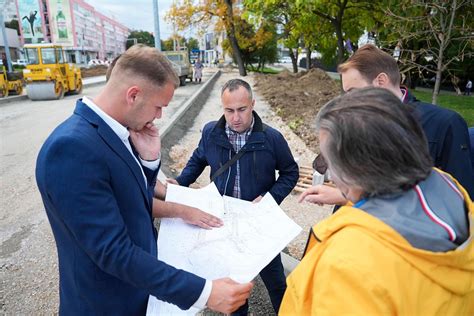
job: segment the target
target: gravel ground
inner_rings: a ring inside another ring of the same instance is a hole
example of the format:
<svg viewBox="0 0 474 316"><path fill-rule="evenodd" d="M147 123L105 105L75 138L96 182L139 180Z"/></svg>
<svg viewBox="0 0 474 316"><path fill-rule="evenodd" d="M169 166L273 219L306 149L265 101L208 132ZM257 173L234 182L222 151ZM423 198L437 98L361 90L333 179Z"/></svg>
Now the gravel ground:
<svg viewBox="0 0 474 316"><path fill-rule="evenodd" d="M207 122L218 119L222 114L220 99L220 89L227 80L240 77L236 71L224 71L216 83L203 107L186 134L179 143L171 147L169 156L172 161L164 173L176 176L182 170L193 151L197 146L201 136L201 130ZM299 204L297 201L299 194L293 191L284 201L281 206L288 216L302 227L302 231L287 247L288 253L295 258L300 259L305 247L310 227L330 214L332 207L327 206L323 207L306 203ZM305 144L272 110L270 106L259 94L257 89L254 93L256 99L255 110L265 123L279 130L285 137L299 165L310 166L315 155ZM274 314L268 295L261 280L258 277L250 301L250 307L249 311L255 315L270 315ZM200 187L209 183L209 168L206 168L193 186ZM251 75L246 77L241 77L253 86L255 77ZM217 313L206 311L205 315L212 315Z"/></svg>

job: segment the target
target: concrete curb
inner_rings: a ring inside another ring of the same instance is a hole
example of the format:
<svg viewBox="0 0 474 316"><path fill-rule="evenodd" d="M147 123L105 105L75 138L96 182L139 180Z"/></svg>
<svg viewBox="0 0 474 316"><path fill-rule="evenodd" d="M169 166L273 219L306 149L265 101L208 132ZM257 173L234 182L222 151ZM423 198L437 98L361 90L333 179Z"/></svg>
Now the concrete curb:
<svg viewBox="0 0 474 316"><path fill-rule="evenodd" d="M165 138L166 136L174 126L176 121L180 119L192 106L198 106L204 104L208 97L211 89L213 88L214 84L220 76L221 71L219 70L213 74L185 103L185 104L181 106L175 114L169 119L167 123L160 128L160 133L161 139Z"/></svg>
<svg viewBox="0 0 474 316"><path fill-rule="evenodd" d="M195 117L198 115L209 96L213 88L215 83L222 73L219 69L218 71L211 75L193 95L188 98L174 114L171 118L160 127L161 145L161 157L162 161L166 162L172 160L169 155L171 148L176 144L176 140L181 139L192 125ZM165 163L163 163L161 169L165 175L172 178L177 176L171 168Z"/></svg>
<svg viewBox="0 0 474 316"><path fill-rule="evenodd" d="M24 95L19 95L3 98L0 99L0 105L2 105L15 102L21 101L29 98L27 96L26 94Z"/></svg>
<svg viewBox="0 0 474 316"><path fill-rule="evenodd" d="M105 79L103 81L95 82L88 83L84 83L84 87L91 87L103 84L106 82Z"/></svg>
<svg viewBox="0 0 474 316"><path fill-rule="evenodd" d="M25 93L24 95L14 96L4 98L0 98L0 106L10 103L16 102L28 99L28 97ZM104 80L92 82L88 83L84 82L83 87L91 87L105 83L105 78L104 76Z"/></svg>

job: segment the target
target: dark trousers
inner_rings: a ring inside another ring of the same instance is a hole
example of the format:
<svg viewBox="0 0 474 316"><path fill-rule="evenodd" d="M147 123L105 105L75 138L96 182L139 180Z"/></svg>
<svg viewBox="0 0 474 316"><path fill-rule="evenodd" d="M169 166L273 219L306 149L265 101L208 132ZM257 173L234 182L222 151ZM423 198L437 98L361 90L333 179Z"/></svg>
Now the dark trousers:
<svg viewBox="0 0 474 316"><path fill-rule="evenodd" d="M272 305L274 309L277 315L284 295L286 288L286 278L284 274L284 270L281 259L281 255L279 254L259 273L269 293ZM248 299L247 302L234 312L231 315L239 316L248 314Z"/></svg>

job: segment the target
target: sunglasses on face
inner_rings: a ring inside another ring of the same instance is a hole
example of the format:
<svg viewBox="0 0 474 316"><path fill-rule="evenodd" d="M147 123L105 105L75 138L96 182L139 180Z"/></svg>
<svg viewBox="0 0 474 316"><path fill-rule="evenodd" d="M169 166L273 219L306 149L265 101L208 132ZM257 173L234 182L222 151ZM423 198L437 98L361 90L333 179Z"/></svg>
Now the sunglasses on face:
<svg viewBox="0 0 474 316"><path fill-rule="evenodd" d="M327 164L322 154L318 154L314 160L312 166L314 170L321 174L325 174L328 168Z"/></svg>

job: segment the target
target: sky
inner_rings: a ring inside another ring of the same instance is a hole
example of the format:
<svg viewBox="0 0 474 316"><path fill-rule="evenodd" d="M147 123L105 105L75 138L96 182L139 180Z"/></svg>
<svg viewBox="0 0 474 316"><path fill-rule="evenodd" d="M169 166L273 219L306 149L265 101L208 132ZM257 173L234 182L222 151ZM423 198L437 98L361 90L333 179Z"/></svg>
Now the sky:
<svg viewBox="0 0 474 316"><path fill-rule="evenodd" d="M154 33L153 6L153 0L136 0L132 1L122 0L85 0L90 4L95 7L95 9L104 14L111 17L133 30L142 30L152 32ZM160 20L160 34L162 40L169 38L172 34L173 30L172 25L169 25L165 22L164 17L172 4L174 0L158 0L158 5ZM184 34L186 38L189 35Z"/></svg>

